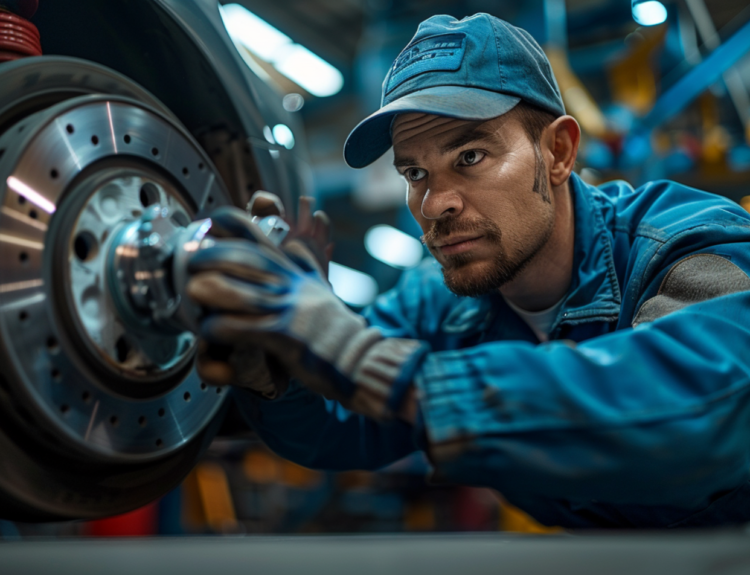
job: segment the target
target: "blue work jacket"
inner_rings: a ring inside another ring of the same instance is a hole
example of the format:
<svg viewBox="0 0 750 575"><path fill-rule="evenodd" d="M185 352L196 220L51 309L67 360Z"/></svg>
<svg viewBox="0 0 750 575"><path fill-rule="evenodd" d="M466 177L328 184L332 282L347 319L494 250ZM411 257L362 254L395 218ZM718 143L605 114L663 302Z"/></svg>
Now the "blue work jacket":
<svg viewBox="0 0 750 575"><path fill-rule="evenodd" d="M668 181L653 182L636 189L621 181L593 188L574 174L570 179L575 206L575 246L573 279L547 343L540 344L527 324L511 310L499 294L463 299L447 291L436 263L429 261L403 275L397 287L381 296L363 315L387 337L414 338L428 343L432 351L408 374L417 385L420 416L415 427L399 421L377 422L351 412L295 383L281 399L266 402L241 389L234 392L241 409L266 444L280 455L305 466L330 470L377 469L420 449L429 455L437 481L491 487L544 524L576 528L682 527L736 524L750 521L750 292L744 283L750 270L750 214L726 199ZM669 274L680 262L721 262L716 272L674 274L678 295L670 294ZM722 283L727 268L733 269L736 288L713 298L712 285ZM653 317L639 323L645 311Z"/></svg>

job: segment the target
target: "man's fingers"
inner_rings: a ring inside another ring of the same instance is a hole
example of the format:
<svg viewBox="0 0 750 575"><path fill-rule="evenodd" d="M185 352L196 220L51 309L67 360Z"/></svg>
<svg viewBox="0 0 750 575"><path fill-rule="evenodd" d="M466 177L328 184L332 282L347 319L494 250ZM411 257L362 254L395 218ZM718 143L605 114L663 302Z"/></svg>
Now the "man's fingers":
<svg viewBox="0 0 750 575"><path fill-rule="evenodd" d="M321 250L331 242L331 226L330 219L324 211L318 210L313 215L313 226L312 239Z"/></svg>
<svg viewBox="0 0 750 575"><path fill-rule="evenodd" d="M233 383L234 379L234 374L232 369L226 362L216 361L205 355L199 354L196 363L197 372L201 380L211 385L220 386L229 385Z"/></svg>
<svg viewBox="0 0 750 575"><path fill-rule="evenodd" d="M285 210L282 201L277 195L264 191L256 191L250 200L247 206L247 212L253 216L264 217L272 215L280 216L283 220L285 216Z"/></svg>
<svg viewBox="0 0 750 575"><path fill-rule="evenodd" d="M300 196L298 204L298 216L296 230L296 235L299 236L310 237L313 231L313 225L312 208L315 202L315 199L309 196Z"/></svg>
<svg viewBox="0 0 750 575"><path fill-rule="evenodd" d="M209 315L201 323L200 336L207 341L215 344L236 346L237 344L250 345L254 344L263 349L267 349L273 337L273 330L278 326L279 318L276 314L259 315L255 314L233 314L225 313Z"/></svg>
<svg viewBox="0 0 750 575"><path fill-rule="evenodd" d="M212 246L196 251L188 260L188 271L192 274L209 271L219 271L233 276L262 284L279 285L284 283L284 278L288 276L290 262L278 248L274 246L268 249L246 241L225 239L217 242Z"/></svg>
<svg viewBox="0 0 750 575"><path fill-rule="evenodd" d="M254 286L243 281L232 278L218 272L207 272L195 275L188 283L185 290L188 296L199 305L209 309L230 312L253 314L279 313L285 310L289 304L283 293L275 292L260 286Z"/></svg>
<svg viewBox="0 0 750 575"><path fill-rule="evenodd" d="M295 263L305 270L315 272L327 279L327 262L322 260L324 259L321 250L318 255L311 250L316 246L310 246L305 242L300 239L293 239L284 245L284 251Z"/></svg>

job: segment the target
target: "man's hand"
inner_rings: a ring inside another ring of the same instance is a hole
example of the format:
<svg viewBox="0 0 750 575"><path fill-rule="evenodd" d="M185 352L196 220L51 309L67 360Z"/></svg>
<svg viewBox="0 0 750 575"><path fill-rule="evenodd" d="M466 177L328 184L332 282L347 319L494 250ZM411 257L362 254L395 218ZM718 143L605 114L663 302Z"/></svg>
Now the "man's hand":
<svg viewBox="0 0 750 575"><path fill-rule="evenodd" d="M329 285L312 264L316 259L301 241L290 241L285 251L265 241L227 240L197 253L191 258L189 269L194 275L186 290L196 302L213 311L202 322L200 336L212 344L257 346L278 360L283 369L314 391L339 400L349 408L374 418L381 418L399 415L405 398L409 393L413 368L427 351L425 344L416 340L385 339L377 329L369 328L363 318L353 312L332 293ZM248 217L236 211L237 217L245 217L250 239L258 234Z"/></svg>
<svg viewBox="0 0 750 575"><path fill-rule="evenodd" d="M288 386L289 376L273 357L268 357L260 347L246 344L218 344L200 340L196 367L203 381L215 385L233 385L249 389L269 400L281 396ZM309 264L327 276L328 265L333 247L330 241L330 225L327 215L321 211L311 214L312 198L301 197L299 201L297 226L292 226L289 242L303 242L315 256L310 258ZM261 235L253 236L254 230L248 226L248 218L237 210L220 210L213 213L211 234L220 241L233 238L251 238L255 241L266 241ZM247 209L251 216L265 217L271 215L285 216L285 211L279 196L259 190L252 198ZM202 293L203 301L211 301L215 294ZM212 304L205 307L210 310Z"/></svg>

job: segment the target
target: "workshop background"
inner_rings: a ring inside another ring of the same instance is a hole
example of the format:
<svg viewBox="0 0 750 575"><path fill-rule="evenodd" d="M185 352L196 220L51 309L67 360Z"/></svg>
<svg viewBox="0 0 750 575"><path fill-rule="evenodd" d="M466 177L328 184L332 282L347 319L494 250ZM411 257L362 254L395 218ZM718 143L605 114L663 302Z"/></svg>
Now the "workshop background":
<svg viewBox="0 0 750 575"><path fill-rule="evenodd" d="M275 85L284 108L298 116L304 129L274 126L268 140L297 151L306 161L317 205L331 216L336 246L330 278L338 295L357 310L394 285L404 269L417 265L427 254L418 240L419 230L405 207L405 184L392 167L390 153L365 170L351 170L343 163L342 148L350 129L379 106L380 85L388 67L423 19L442 12L459 18L484 11L529 30L549 56L567 108L584 129L577 170L588 183L624 179L635 185L664 177L729 197L750 210L750 8L745 0L650 0L632 5L629 0L463 0L244 0L222 6L223 21L247 64L258 75ZM430 485L428 463L420 456L411 457L379 472L324 473L307 469L276 457L230 416L223 432L184 483L158 502L125 516L90 522L31 524L0 522L2 538L30 536L279 533L442 531L546 531L486 489ZM312 52L311 67L294 67L281 56L292 45Z"/></svg>

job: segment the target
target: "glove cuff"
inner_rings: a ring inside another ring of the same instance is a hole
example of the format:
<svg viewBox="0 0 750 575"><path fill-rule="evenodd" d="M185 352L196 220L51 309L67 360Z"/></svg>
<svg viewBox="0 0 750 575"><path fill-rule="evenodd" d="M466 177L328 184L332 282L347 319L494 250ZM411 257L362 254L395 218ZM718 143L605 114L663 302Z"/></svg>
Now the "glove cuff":
<svg viewBox="0 0 750 575"><path fill-rule="evenodd" d="M391 338L387 338L374 343L362 357L354 369L352 377L356 390L350 401L351 408L361 413L377 419L392 418L399 412L413 380L413 375L430 349L426 343L418 340Z"/></svg>

